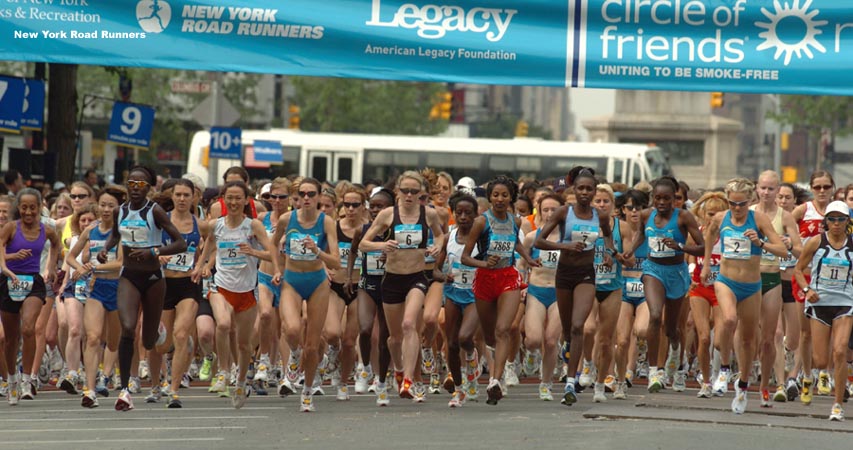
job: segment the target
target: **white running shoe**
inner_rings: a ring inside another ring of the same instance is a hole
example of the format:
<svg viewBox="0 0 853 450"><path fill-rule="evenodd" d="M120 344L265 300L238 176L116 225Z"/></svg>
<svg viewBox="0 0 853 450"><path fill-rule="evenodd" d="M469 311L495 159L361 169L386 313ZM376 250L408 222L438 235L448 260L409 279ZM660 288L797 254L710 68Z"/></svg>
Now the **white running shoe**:
<svg viewBox="0 0 853 450"><path fill-rule="evenodd" d="M541 350L538 349L534 351L525 351L525 355L523 361L523 371L525 375L529 377L534 375L540 370L541 358Z"/></svg>
<svg viewBox="0 0 853 450"><path fill-rule="evenodd" d="M686 379L687 375L685 371L681 370L677 370L673 378L673 391L678 392L683 392L686 388Z"/></svg>
<svg viewBox="0 0 853 450"><path fill-rule="evenodd" d="M505 364L505 367L503 377L504 381L507 386L516 386L519 384L519 380L515 370L515 363L507 361Z"/></svg>
<svg viewBox="0 0 853 450"><path fill-rule="evenodd" d="M429 394L441 394L441 385L442 385L441 381L440 374L435 372L430 375L430 381L428 390Z"/></svg>
<svg viewBox="0 0 853 450"><path fill-rule="evenodd" d="M465 383L466 401L470 401L477 402L479 401L479 385L477 381L469 381Z"/></svg>
<svg viewBox="0 0 853 450"><path fill-rule="evenodd" d="M375 390L376 394L376 405L380 407L384 407L390 405L390 400L388 394L388 389L387 384L381 385L380 386L378 382L374 385L376 386Z"/></svg>
<svg viewBox="0 0 853 450"><path fill-rule="evenodd" d="M292 384L287 377L283 377L278 384L278 392L281 397L285 397L292 394L296 392L295 388Z"/></svg>
<svg viewBox="0 0 853 450"><path fill-rule="evenodd" d="M663 389L665 374L664 370L659 369L652 373L649 374L649 382L647 388L649 393L656 393Z"/></svg>
<svg viewBox="0 0 853 450"><path fill-rule="evenodd" d="M238 385L233 394L231 398L232 406L236 409L241 409L245 405L248 395L248 388L244 385L242 386Z"/></svg>
<svg viewBox="0 0 853 450"><path fill-rule="evenodd" d="M591 386L594 382L595 378L595 367L591 361L584 360L580 376L578 380L578 384L583 387L587 387Z"/></svg>
<svg viewBox="0 0 853 450"><path fill-rule="evenodd" d="M307 394L304 392L301 394L300 409L301 412L315 412L315 407L313 403L313 395Z"/></svg>
<svg viewBox="0 0 853 450"><path fill-rule="evenodd" d="M433 374L435 367L435 358L434 353L432 348L427 347L423 347L421 351L422 361L422 372L425 374Z"/></svg>
<svg viewBox="0 0 853 450"><path fill-rule="evenodd" d="M7 401L10 406L14 406L18 405L20 397L19 384L17 381L9 382L9 387L7 393Z"/></svg>
<svg viewBox="0 0 853 450"><path fill-rule="evenodd" d="M457 390L453 392L451 400L447 403L450 408L456 408L460 407L464 404L465 400L465 393L461 390Z"/></svg>
<svg viewBox="0 0 853 450"><path fill-rule="evenodd" d="M627 382L617 382L614 390L613 397L615 399L622 400L627 399Z"/></svg>
<svg viewBox="0 0 853 450"><path fill-rule="evenodd" d="M139 376L140 378L145 380L149 379L150 375L149 365L147 360L143 359L139 361L138 370Z"/></svg>
<svg viewBox="0 0 853 450"><path fill-rule="evenodd" d="M721 369L713 384L713 392L715 396L724 396L728 391L728 384L730 380L731 375L731 371L726 369Z"/></svg>
<svg viewBox="0 0 853 450"><path fill-rule="evenodd" d="M163 322L160 322L158 328L158 340L156 341L155 346L159 347L166 343L167 335L167 330Z"/></svg>
<svg viewBox="0 0 853 450"><path fill-rule="evenodd" d="M253 380L266 382L269 378L269 370L271 366L270 361L269 355L265 354L260 356L258 363L256 365Z"/></svg>
<svg viewBox="0 0 853 450"><path fill-rule="evenodd" d="M680 343L677 348L673 348L670 344L667 359L665 365L665 370L666 378L669 379L673 378L675 374L679 367L681 351Z"/></svg>
<svg viewBox="0 0 853 450"><path fill-rule="evenodd" d="M426 400L426 389L421 381L415 383L412 390L413 392L413 402L418 403L424 403Z"/></svg>
<svg viewBox="0 0 853 450"><path fill-rule="evenodd" d="M743 414L745 411L748 403L747 398L747 389L742 390L739 386L739 380L734 381L735 396L732 402L732 409L733 413L738 414Z"/></svg>
<svg viewBox="0 0 853 450"><path fill-rule="evenodd" d="M141 382L139 377L130 377L129 380L128 385L128 389L131 394L137 394L141 392Z"/></svg>
<svg viewBox="0 0 853 450"><path fill-rule="evenodd" d="M156 403L161 399L162 395L162 394L161 390L159 386L154 386L151 390L150 394L145 398L145 402L148 403Z"/></svg>
<svg viewBox="0 0 853 450"><path fill-rule="evenodd" d="M368 391L369 385L369 381L372 375L372 369L370 365L365 366L360 363L356 371L355 380L355 394L364 394Z"/></svg>
<svg viewBox="0 0 853 450"><path fill-rule="evenodd" d="M481 367L478 351L475 349L473 353L469 354L466 354L466 362L465 366L467 379L470 382L476 382L479 378L481 374ZM470 401L470 392L468 398Z"/></svg>
<svg viewBox="0 0 853 450"><path fill-rule="evenodd" d="M594 390L593 401L596 403L602 403L606 402L605 387L603 383L596 382L594 385Z"/></svg>
<svg viewBox="0 0 853 450"><path fill-rule="evenodd" d="M285 376L291 383L295 383L299 377L300 361L301 351L291 351L288 361L285 367Z"/></svg>
<svg viewBox="0 0 853 450"><path fill-rule="evenodd" d="M367 388L368 393L376 393L377 386L379 382L378 377L374 376L373 381L373 382L369 384L368 389Z"/></svg>
<svg viewBox="0 0 853 450"><path fill-rule="evenodd" d="M841 405L837 403L835 403L832 408L829 418L830 421L844 421L844 411Z"/></svg>
<svg viewBox="0 0 853 450"><path fill-rule="evenodd" d="M227 390L228 382L228 376L225 371L220 371L216 376L214 384L209 388L208 392L213 393L221 393Z"/></svg>
<svg viewBox="0 0 853 450"><path fill-rule="evenodd" d="M710 398L714 395L712 387L710 383L703 383L700 389L697 394L697 398Z"/></svg>
<svg viewBox="0 0 853 450"><path fill-rule="evenodd" d="M34 398L33 388L32 381L28 380L25 380L20 382L20 400L33 400Z"/></svg>
<svg viewBox="0 0 853 450"><path fill-rule="evenodd" d="M552 383L547 383L541 382L539 385L539 399L545 401L553 401L552 387Z"/></svg>
<svg viewBox="0 0 853 450"><path fill-rule="evenodd" d="M81 402L81 406L87 408L94 408L100 406L95 391L84 389L84 390Z"/></svg>
<svg viewBox="0 0 853 450"><path fill-rule="evenodd" d="M134 409L133 403L132 399L131 394L128 389L123 389L120 393L116 401L115 406L115 410L120 411L128 411Z"/></svg>
<svg viewBox="0 0 853 450"><path fill-rule="evenodd" d="M348 386L345 384L340 384L337 388L336 400L339 401L346 401L350 400L349 392L348 390Z"/></svg>

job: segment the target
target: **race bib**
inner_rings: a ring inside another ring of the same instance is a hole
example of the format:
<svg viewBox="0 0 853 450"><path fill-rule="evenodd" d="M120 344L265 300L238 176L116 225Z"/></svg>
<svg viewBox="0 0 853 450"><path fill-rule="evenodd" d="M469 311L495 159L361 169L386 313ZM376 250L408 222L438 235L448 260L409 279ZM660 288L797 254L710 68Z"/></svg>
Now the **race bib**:
<svg viewBox="0 0 853 450"><path fill-rule="evenodd" d="M174 271L187 272L191 270L194 264L194 260L196 251L196 247L192 245L188 247L186 252L173 255L167 263L166 265L166 269Z"/></svg>
<svg viewBox="0 0 853 450"><path fill-rule="evenodd" d="M427 253L425 257L425 263L429 264L434 263L436 262L435 257L428 253ZM427 248L434 246L434 239L432 235L430 233L430 235L427 242Z"/></svg>
<svg viewBox="0 0 853 450"><path fill-rule="evenodd" d="M374 276L379 276L384 275L385 271L385 261L381 259L382 255L381 250L376 252L367 252L366 255L367 275Z"/></svg>
<svg viewBox="0 0 853 450"><path fill-rule="evenodd" d="M305 247L305 239L310 237L309 235L300 233L294 233L289 236L288 244L289 248L289 254L291 259L299 261L312 261L317 259L319 256Z"/></svg>
<svg viewBox="0 0 853 450"><path fill-rule="evenodd" d="M736 235L728 233L722 238L723 246L723 257L728 259L745 260L750 259L751 255L751 243L749 239L741 235Z"/></svg>
<svg viewBox="0 0 853 450"><path fill-rule="evenodd" d="M142 220L135 220L125 219L120 224L120 228L123 244L128 247L135 248L145 247L149 246L148 233L148 227L146 221Z"/></svg>
<svg viewBox="0 0 853 450"><path fill-rule="evenodd" d="M504 258L509 258L513 256L515 247L516 237L513 235L492 235L490 238L488 253L490 255L495 255Z"/></svg>
<svg viewBox="0 0 853 450"><path fill-rule="evenodd" d="M819 276L819 282L825 287L842 287L847 283L847 279L850 268L850 261L846 259L832 258L822 258Z"/></svg>
<svg viewBox="0 0 853 450"><path fill-rule="evenodd" d="M461 289L472 289L476 270L475 268L463 265L458 261L453 263L451 270L454 279L452 285L454 288Z"/></svg>
<svg viewBox="0 0 853 450"><path fill-rule="evenodd" d="M23 302L31 293L34 281L34 277L31 275L17 275L18 282L14 282L11 278L7 278L7 285L10 298L16 302Z"/></svg>
<svg viewBox="0 0 853 450"><path fill-rule="evenodd" d="M89 248L91 256L90 261L93 266L97 266L101 264L97 259L97 255L100 251L104 249L106 241L104 240L89 240ZM115 261L117 257L117 247L114 247L111 251L107 253L107 262Z"/></svg>
<svg viewBox="0 0 853 450"><path fill-rule="evenodd" d="M676 250L669 247L664 243L665 239L673 237L667 233L668 234L659 234L649 237L649 248L651 257L660 258L672 257L676 255Z"/></svg>
<svg viewBox="0 0 853 450"><path fill-rule="evenodd" d="M339 253L341 265L342 268L345 269L348 267L348 261L351 250L351 243L345 242L339 242Z"/></svg>
<svg viewBox="0 0 853 450"><path fill-rule="evenodd" d="M718 277L720 273L720 266L718 265L711 265L710 268L710 275L709 275L707 284L708 286L713 285L714 282L716 282Z"/></svg>
<svg viewBox="0 0 853 450"><path fill-rule="evenodd" d="M574 224L571 231L570 238L570 242L582 242L584 245L584 251L592 250L598 237L599 227L590 225Z"/></svg>
<svg viewBox="0 0 853 450"><path fill-rule="evenodd" d="M644 298L644 286L642 280L638 278L627 278L625 285L625 296L629 298Z"/></svg>
<svg viewBox="0 0 853 450"><path fill-rule="evenodd" d="M217 241L218 255L218 259L217 264L224 268L239 269L246 267L248 263L248 259L246 255L240 252L239 242Z"/></svg>
<svg viewBox="0 0 853 450"><path fill-rule="evenodd" d="M794 257L790 251L785 258L780 258L780 270L784 270L795 267L797 265L798 259Z"/></svg>
<svg viewBox="0 0 853 450"><path fill-rule="evenodd" d="M87 278L82 278L76 281L74 287L74 294L75 298L82 302L87 301L90 291L90 278L86 277Z"/></svg>
<svg viewBox="0 0 853 450"><path fill-rule="evenodd" d="M209 277L207 278L203 278L202 283L202 296L203 298L207 298L209 293L211 292L211 289L213 285L213 277ZM216 292L215 290L212 292Z"/></svg>
<svg viewBox="0 0 853 450"><path fill-rule="evenodd" d="M596 239L594 261L595 273L595 281L596 285L607 284L616 279L616 274L612 265L608 266L604 264L605 258L605 247L603 239Z"/></svg>
<svg viewBox="0 0 853 450"><path fill-rule="evenodd" d="M545 251L540 251L540 259L543 268L552 269L556 269L560 256L560 250L549 250Z"/></svg>
<svg viewBox="0 0 853 450"><path fill-rule="evenodd" d="M403 249L411 249L418 248L422 242L422 238L423 230L421 224L397 224L394 229L395 239L398 244L398 248Z"/></svg>

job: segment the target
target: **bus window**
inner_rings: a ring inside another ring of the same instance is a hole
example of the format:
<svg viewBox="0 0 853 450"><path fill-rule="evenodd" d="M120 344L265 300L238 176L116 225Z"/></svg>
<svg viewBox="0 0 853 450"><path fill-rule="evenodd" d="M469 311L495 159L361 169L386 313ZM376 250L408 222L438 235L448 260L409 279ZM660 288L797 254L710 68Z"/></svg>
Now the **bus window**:
<svg viewBox="0 0 853 450"><path fill-rule="evenodd" d="M315 155L317 154L311 156L311 177L322 182L323 181L327 181L328 176L328 156L324 155Z"/></svg>
<svg viewBox="0 0 853 450"><path fill-rule="evenodd" d="M635 186L643 180L643 170L638 161L634 161L632 165L632 186Z"/></svg>
<svg viewBox="0 0 853 450"><path fill-rule="evenodd" d="M623 173L625 169L625 163L623 159L613 158L613 175L611 180L608 181L613 182L623 182L626 178L625 174Z"/></svg>
<svg viewBox="0 0 853 450"><path fill-rule="evenodd" d="M353 158L349 156L340 156L336 157L337 171L337 181L344 180L352 180L353 168Z"/></svg>
<svg viewBox="0 0 853 450"><path fill-rule="evenodd" d="M425 166L433 169L437 171L444 171L451 175L454 180L467 176L477 179L483 163L483 155L479 154L463 153L457 153L431 152L426 154L426 161Z"/></svg>
<svg viewBox="0 0 853 450"><path fill-rule="evenodd" d="M286 176L292 174L299 173L300 153L302 148L295 146L285 146L282 148L283 158L283 165L276 169L280 176Z"/></svg>
<svg viewBox="0 0 853 450"><path fill-rule="evenodd" d="M422 165L419 160L421 155L416 152L390 151L375 150L365 150L365 158L363 178L367 179L374 178L386 180L398 175L407 170L418 170Z"/></svg>
<svg viewBox="0 0 853 450"><path fill-rule="evenodd" d="M646 153L646 158L651 171L651 178L654 179L658 178L664 175L672 175L672 171L662 151L656 148L651 148Z"/></svg>

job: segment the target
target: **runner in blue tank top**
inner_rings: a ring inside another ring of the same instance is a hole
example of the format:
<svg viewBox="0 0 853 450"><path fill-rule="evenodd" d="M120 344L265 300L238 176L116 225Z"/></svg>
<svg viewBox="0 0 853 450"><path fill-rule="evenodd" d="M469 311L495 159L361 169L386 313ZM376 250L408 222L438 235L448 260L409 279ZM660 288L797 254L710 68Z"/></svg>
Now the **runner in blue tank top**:
<svg viewBox="0 0 853 450"><path fill-rule="evenodd" d="M561 207L543 227L541 232L534 245L541 250L560 250L555 283L558 305L565 343L563 355L569 354L568 362L568 374L562 402L569 406L577 401L574 385L576 372L582 355L584 337L583 332L584 324L589 315L595 300L595 242L599 236L603 236L605 241L604 265L611 265L613 256L618 256L612 244L610 215L600 213L591 205L597 187L593 169L577 166L568 173L568 180L574 187L577 204ZM559 227L562 233L561 243L549 242L545 237Z"/></svg>
<svg viewBox="0 0 853 450"><path fill-rule="evenodd" d="M647 336L648 346L647 355L649 366L649 392L657 392L662 389L665 376L664 371L658 368L658 357L659 336L664 308L666 309L665 331L670 343L670 357L677 358L680 353L681 331L678 326L681 308L690 285L690 280L684 253L701 257L704 253L704 241L695 217L687 211L674 208L673 204L675 195L678 190L678 182L669 175L655 181L653 191L653 208L646 209L641 214L641 221L645 228L643 233L636 233L632 243L624 256L629 259L647 240L649 247L649 258L643 262L643 281L649 312L649 322ZM694 239L695 245L685 245L688 233ZM677 366L677 361L672 361L671 367Z"/></svg>
<svg viewBox="0 0 853 450"><path fill-rule="evenodd" d="M749 180L738 178L728 181L725 190L730 210L718 213L711 221L705 231L705 261L711 261L714 244L719 237L722 254L719 274L714 284L718 303L720 323L715 325L721 356L721 370L713 388L719 395L727 390L729 358L733 348L736 328L738 330L738 363L742 374L752 365L756 349L756 333L761 306L761 286L760 263L762 249L781 257L787 256L787 248L765 214L748 209L755 193L754 184ZM742 414L746 409L748 380L742 376L735 385L735 397L732 403L732 412ZM700 279L707 284L711 275L711 265L704 265Z"/></svg>
<svg viewBox="0 0 853 450"><path fill-rule="evenodd" d="M848 353L848 342L853 326L853 286L851 282L851 267L853 267L853 242L850 232L849 208L843 201L834 201L827 206L824 221L823 229L827 231L806 243L798 263L794 271L794 275L799 285L804 287L806 302L805 312L810 320L813 343L813 366L824 373L829 365L831 351L831 359L834 364L835 390L835 399L829 418L834 421L844 421L844 411L842 407L845 396L844 381L847 374L845 360ZM811 283L806 284L804 272L810 264L812 268Z"/></svg>

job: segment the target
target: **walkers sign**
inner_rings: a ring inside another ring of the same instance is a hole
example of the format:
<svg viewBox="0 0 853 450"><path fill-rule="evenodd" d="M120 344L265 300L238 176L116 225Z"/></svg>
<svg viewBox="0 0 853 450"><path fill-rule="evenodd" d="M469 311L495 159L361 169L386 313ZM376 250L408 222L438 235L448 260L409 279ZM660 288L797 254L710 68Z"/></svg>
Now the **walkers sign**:
<svg viewBox="0 0 853 450"><path fill-rule="evenodd" d="M529 85L799 93L852 94L853 87L845 75L853 65L853 35L853 3L832 0L326 0L320 9L315 0L42 0L38 2L8 1L0 4L0 59L201 70L263 72L302 75Z"/></svg>

